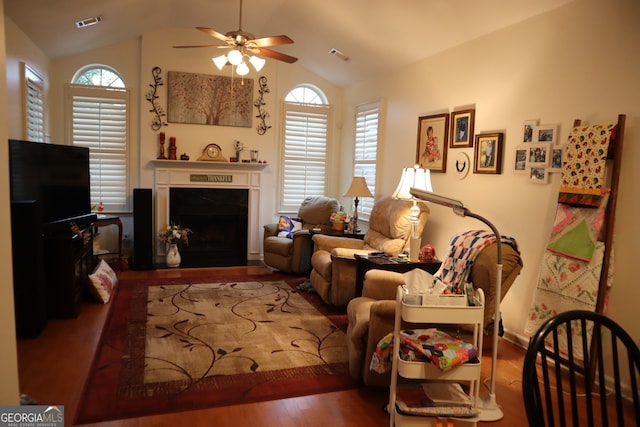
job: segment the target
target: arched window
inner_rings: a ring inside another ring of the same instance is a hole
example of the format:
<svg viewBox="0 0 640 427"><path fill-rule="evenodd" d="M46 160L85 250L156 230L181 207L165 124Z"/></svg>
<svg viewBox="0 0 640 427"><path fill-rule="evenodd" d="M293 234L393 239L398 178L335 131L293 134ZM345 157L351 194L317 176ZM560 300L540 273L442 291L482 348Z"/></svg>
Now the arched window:
<svg viewBox="0 0 640 427"><path fill-rule="evenodd" d="M69 120L68 125L73 145L81 146L90 148L91 198L92 205L103 207L105 212L119 212L128 211L128 163L129 93L123 79L115 69L102 65L91 65L78 70L68 87L67 107Z"/></svg>
<svg viewBox="0 0 640 427"><path fill-rule="evenodd" d="M124 88L126 87L124 82L120 75L113 69L109 67L100 65L100 66L93 65L91 66L85 67L78 71L72 80L72 83L84 85L108 87Z"/></svg>
<svg viewBox="0 0 640 427"><path fill-rule="evenodd" d="M284 110L284 148L282 152L282 169L280 187L280 199L279 208L281 212L296 212L306 196L325 195L328 127L331 109L325 95L319 88L307 84L294 87L285 97Z"/></svg>

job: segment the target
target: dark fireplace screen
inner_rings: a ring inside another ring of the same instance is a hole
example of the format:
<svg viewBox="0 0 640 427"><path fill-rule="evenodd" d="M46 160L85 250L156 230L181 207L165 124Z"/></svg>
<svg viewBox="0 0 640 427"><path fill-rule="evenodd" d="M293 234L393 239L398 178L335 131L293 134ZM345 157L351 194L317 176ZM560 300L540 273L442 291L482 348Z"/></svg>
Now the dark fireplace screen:
<svg viewBox="0 0 640 427"><path fill-rule="evenodd" d="M237 266L247 264L248 202L248 189L180 188L170 188L169 207L169 217L171 222L191 229L193 233L189 237L189 245L180 244L180 252L182 258L181 267Z"/></svg>

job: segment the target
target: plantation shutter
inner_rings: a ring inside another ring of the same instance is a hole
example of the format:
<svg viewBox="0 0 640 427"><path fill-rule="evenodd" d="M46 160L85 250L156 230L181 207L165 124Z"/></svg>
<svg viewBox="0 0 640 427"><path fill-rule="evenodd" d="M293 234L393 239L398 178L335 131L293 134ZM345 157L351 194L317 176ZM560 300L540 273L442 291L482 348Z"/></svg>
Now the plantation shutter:
<svg viewBox="0 0 640 427"><path fill-rule="evenodd" d="M24 68L25 84L25 139L29 141L40 142L45 142L44 106L44 81L32 70L26 64L22 63Z"/></svg>
<svg viewBox="0 0 640 427"><path fill-rule="evenodd" d="M281 188L282 193L280 210L286 212L297 212L304 198L308 196L325 195L326 150L329 106L315 105L314 106L285 103L285 131L282 182Z"/></svg>
<svg viewBox="0 0 640 427"><path fill-rule="evenodd" d="M128 90L100 87L70 85L70 95L72 107L72 140L74 145L90 148L91 198L91 205L97 205L102 202L106 211L128 211L127 200L128 179L127 164L128 116L129 96Z"/></svg>
<svg viewBox="0 0 640 427"><path fill-rule="evenodd" d="M376 173L379 132L380 103L376 102L356 107L355 145L354 158L354 176L364 176L370 190L375 196L376 184ZM374 203L374 198L362 198L360 201L360 210L361 218L368 219Z"/></svg>

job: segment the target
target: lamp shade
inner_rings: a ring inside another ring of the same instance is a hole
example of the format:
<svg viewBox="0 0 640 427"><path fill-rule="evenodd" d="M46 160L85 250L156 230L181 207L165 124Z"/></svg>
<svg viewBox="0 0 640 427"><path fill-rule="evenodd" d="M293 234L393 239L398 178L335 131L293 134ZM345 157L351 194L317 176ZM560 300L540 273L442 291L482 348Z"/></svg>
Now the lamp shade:
<svg viewBox="0 0 640 427"><path fill-rule="evenodd" d="M241 76L243 76L249 73L249 68L246 64L245 62L241 62L241 63L237 65L236 69L236 73Z"/></svg>
<svg viewBox="0 0 640 427"><path fill-rule="evenodd" d="M412 168L404 168L402 174L400 181L396 189L392 195L394 198L406 200L412 200L415 198L411 193L411 188L416 188L422 190L431 192L433 191L430 178L430 170L421 168L417 165Z"/></svg>
<svg viewBox="0 0 640 427"><path fill-rule="evenodd" d="M262 69L266 62L266 60L262 58L256 56L252 56L249 58L249 62L253 65L254 69L258 72Z"/></svg>
<svg viewBox="0 0 640 427"><path fill-rule="evenodd" d="M219 70L222 70L223 68L227 63L228 62L227 59L226 55L221 55L219 56L211 59Z"/></svg>
<svg viewBox="0 0 640 427"><path fill-rule="evenodd" d="M369 189L369 188L364 177L357 176L354 177L350 186L343 196L350 197L373 197L373 195Z"/></svg>

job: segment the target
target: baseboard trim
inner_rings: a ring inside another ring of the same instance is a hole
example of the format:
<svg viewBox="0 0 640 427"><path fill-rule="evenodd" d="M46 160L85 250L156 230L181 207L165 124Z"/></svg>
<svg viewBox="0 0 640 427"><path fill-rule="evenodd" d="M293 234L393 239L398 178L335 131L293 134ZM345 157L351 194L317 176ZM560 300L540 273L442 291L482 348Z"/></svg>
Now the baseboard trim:
<svg viewBox="0 0 640 427"><path fill-rule="evenodd" d="M524 348L522 349L527 349L530 340L529 337L514 332L507 329L505 329L504 334L502 338L511 343L518 346Z"/></svg>

